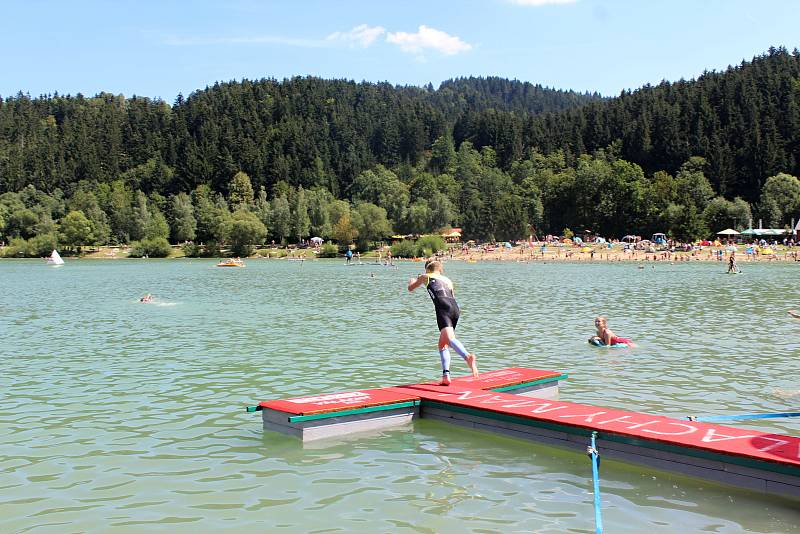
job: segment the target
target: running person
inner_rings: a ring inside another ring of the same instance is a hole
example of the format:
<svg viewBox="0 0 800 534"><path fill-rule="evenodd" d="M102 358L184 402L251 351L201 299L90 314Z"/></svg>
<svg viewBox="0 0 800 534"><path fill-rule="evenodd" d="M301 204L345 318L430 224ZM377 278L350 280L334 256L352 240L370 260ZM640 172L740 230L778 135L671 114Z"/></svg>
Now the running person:
<svg viewBox="0 0 800 534"><path fill-rule="evenodd" d="M424 284L434 304L437 322L440 332L438 347L442 368L442 376L441 385L450 385L450 346L465 360L475 378L479 376L475 355L468 352L461 342L455 337L455 330L460 314L460 309L455 299L452 280L443 275L443 267L441 262L437 260L428 260L425 265L426 272L415 279L410 279L408 285L409 293Z"/></svg>

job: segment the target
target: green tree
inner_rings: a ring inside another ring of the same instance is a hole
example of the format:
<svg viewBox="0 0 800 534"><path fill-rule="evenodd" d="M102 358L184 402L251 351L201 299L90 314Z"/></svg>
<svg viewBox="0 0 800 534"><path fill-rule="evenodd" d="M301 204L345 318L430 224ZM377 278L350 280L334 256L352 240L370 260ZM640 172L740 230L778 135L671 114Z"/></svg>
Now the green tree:
<svg viewBox="0 0 800 534"><path fill-rule="evenodd" d="M19 237L27 239L35 235L35 228L39 221L39 217L32 210L25 208L21 208L10 213L7 217L5 225L6 234L10 237Z"/></svg>
<svg viewBox="0 0 800 534"><path fill-rule="evenodd" d="M129 257L167 258L171 253L172 248L166 238L158 237L132 242Z"/></svg>
<svg viewBox="0 0 800 534"><path fill-rule="evenodd" d="M770 227L779 227L784 224L788 224L790 218L800 215L800 181L797 177L784 173L780 173L767 179L762 189L759 207L759 212Z"/></svg>
<svg viewBox="0 0 800 534"><path fill-rule="evenodd" d="M229 185L229 200L231 207L235 210L252 207L254 199L254 192L250 178L246 173L239 171L232 178Z"/></svg>
<svg viewBox="0 0 800 534"><path fill-rule="evenodd" d="M407 233L414 234L421 234L432 230L430 222L432 218L432 211L427 201L420 199L411 204L407 210L405 219L403 223L403 228Z"/></svg>
<svg viewBox="0 0 800 534"><path fill-rule="evenodd" d="M196 235L197 225L197 221L194 215L194 209L191 198L188 194L181 192L171 198L171 231L172 239L177 243L195 240Z"/></svg>
<svg viewBox="0 0 800 534"><path fill-rule="evenodd" d="M207 185L201 185L192 192L195 218L197 222L196 236L199 241L204 243L213 240L217 239L219 234L218 230L220 222L220 211L215 205L212 198L212 193L210 189Z"/></svg>
<svg viewBox="0 0 800 534"><path fill-rule="evenodd" d="M422 235L415 243L417 250L416 254L422 257L431 256L440 251L445 250L446 244L444 238L438 235Z"/></svg>
<svg viewBox="0 0 800 534"><path fill-rule="evenodd" d="M703 169L706 164L705 159L698 157L692 157L685 163L682 166L676 177L676 192L678 202L686 206L693 205L697 212L702 212L714 195L714 191L710 183L703 173Z"/></svg>
<svg viewBox="0 0 800 534"><path fill-rule="evenodd" d="M280 196L272 200L270 224L272 234L277 237L279 241L284 241L291 235L292 225L292 216L289 202L286 196Z"/></svg>
<svg viewBox="0 0 800 534"><path fill-rule="evenodd" d="M271 208L267 196L266 190L263 186L259 188L259 193L254 202L254 212L259 218L267 227L271 216Z"/></svg>
<svg viewBox="0 0 800 534"><path fill-rule="evenodd" d="M323 188L316 188L308 191L308 213L310 221L310 232L316 236L326 238L331 235L331 226L330 205L333 200L333 197L330 192Z"/></svg>
<svg viewBox="0 0 800 534"><path fill-rule="evenodd" d="M145 163L136 166L126 171L120 175L121 182L133 190L154 191L163 191L168 188L174 177L174 170L159 157L154 157L149 159Z"/></svg>
<svg viewBox="0 0 800 534"><path fill-rule="evenodd" d="M245 209L241 209L233 213L231 217L226 220L223 226L223 231L226 241L230 246L233 253L238 256L248 256L252 254L254 245L262 244L268 230L255 214Z"/></svg>
<svg viewBox="0 0 800 534"><path fill-rule="evenodd" d="M111 233L111 239L119 243L128 243L132 236L136 231L134 228L134 213L132 207L134 200L134 192L127 186L123 180L115 180L110 185L105 195L105 201L101 203L101 206L109 218Z"/></svg>
<svg viewBox="0 0 800 534"><path fill-rule="evenodd" d="M373 204L364 202L357 204L352 211L352 223L357 233L359 249L366 250L371 242L378 241L392 234L392 230L391 225L387 217L386 210Z"/></svg>
<svg viewBox="0 0 800 534"><path fill-rule="evenodd" d="M743 229L752 218L749 205L745 201L738 197L734 201L730 201L721 197L714 197L708 204L703 213L703 219L706 227L713 233L728 228L738 229Z"/></svg>
<svg viewBox="0 0 800 534"><path fill-rule="evenodd" d="M453 140L451 135L445 135L437 138L434 142L431 149L432 154L430 164L432 171L437 174L453 172L456 158L456 154Z"/></svg>
<svg viewBox="0 0 800 534"><path fill-rule="evenodd" d="M170 230L169 225L163 213L159 209L154 206L152 206L146 220L146 224L143 230L143 235L144 239L152 240L153 239L165 239L169 236Z"/></svg>
<svg viewBox="0 0 800 534"><path fill-rule="evenodd" d="M367 170L358 175L351 186L354 201L369 202L385 209L389 218L395 223L403 220L410 198L408 186L401 181L394 172L378 164L374 170Z"/></svg>
<svg viewBox="0 0 800 534"><path fill-rule="evenodd" d="M91 191L84 188L79 188L73 195L68 204L70 211L82 211L92 223L93 227L93 234L96 243L104 244L108 243L111 236L111 230L106 213L102 210L95 194ZM38 233L44 233L50 230L45 230Z"/></svg>
<svg viewBox="0 0 800 534"><path fill-rule="evenodd" d="M497 238L501 240L508 241L519 239L527 235L528 227L528 222L522 200L519 196L509 193L504 193L499 197L496 210L497 214Z"/></svg>
<svg viewBox="0 0 800 534"><path fill-rule="evenodd" d="M52 250L57 249L59 245L58 240L58 235L55 231L48 233L41 233L28 240L27 247L29 255L33 257L42 257L49 256Z"/></svg>
<svg viewBox="0 0 800 534"><path fill-rule="evenodd" d="M311 226L311 222L308 211L308 203L304 189L300 186L295 194L292 212L292 235L299 241L308 236Z"/></svg>
<svg viewBox="0 0 800 534"><path fill-rule="evenodd" d="M349 214L345 214L340 217L334 225L332 232L332 237L341 245L348 245L354 242L358 235L358 230L352 222Z"/></svg>
<svg viewBox="0 0 800 534"><path fill-rule="evenodd" d="M60 221L60 240L67 246L80 252L83 245L90 244L94 240L92 222L80 211L71 211Z"/></svg>

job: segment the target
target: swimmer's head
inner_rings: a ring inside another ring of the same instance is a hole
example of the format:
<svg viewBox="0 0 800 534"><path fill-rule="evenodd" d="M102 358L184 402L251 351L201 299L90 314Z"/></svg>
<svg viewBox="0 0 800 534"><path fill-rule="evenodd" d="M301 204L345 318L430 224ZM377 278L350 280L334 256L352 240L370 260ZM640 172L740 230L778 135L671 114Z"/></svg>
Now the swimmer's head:
<svg viewBox="0 0 800 534"><path fill-rule="evenodd" d="M428 259L425 264L425 269L427 273L439 272L439 273L443 272L443 266L441 262L435 259Z"/></svg>
<svg viewBox="0 0 800 534"><path fill-rule="evenodd" d="M605 327L607 324L607 319L603 316L597 316L595 319L595 326L600 327Z"/></svg>

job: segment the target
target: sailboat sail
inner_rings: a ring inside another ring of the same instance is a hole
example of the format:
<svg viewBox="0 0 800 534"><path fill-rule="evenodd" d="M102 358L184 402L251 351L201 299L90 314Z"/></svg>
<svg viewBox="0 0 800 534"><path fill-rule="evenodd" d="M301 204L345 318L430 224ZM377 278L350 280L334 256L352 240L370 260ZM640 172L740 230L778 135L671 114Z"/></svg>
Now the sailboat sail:
<svg viewBox="0 0 800 534"><path fill-rule="evenodd" d="M53 250L50 256L47 261L48 261L48 263L56 265L60 265L64 264L64 261L56 250Z"/></svg>

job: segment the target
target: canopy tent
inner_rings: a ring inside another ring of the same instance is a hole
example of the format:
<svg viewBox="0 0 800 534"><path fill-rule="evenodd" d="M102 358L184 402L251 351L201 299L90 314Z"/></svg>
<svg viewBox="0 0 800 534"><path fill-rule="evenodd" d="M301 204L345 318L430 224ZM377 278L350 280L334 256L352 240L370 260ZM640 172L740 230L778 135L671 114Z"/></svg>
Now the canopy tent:
<svg viewBox="0 0 800 534"><path fill-rule="evenodd" d="M741 232L742 235L763 236L777 236L784 235L788 231L783 229L754 229L750 228Z"/></svg>
<svg viewBox="0 0 800 534"><path fill-rule="evenodd" d="M666 244L667 242L667 238L666 234L662 233L654 233L651 238L651 241L658 244Z"/></svg>
<svg viewBox="0 0 800 534"><path fill-rule="evenodd" d="M726 236L734 235L738 235L741 233L733 229L729 228L716 233L718 234L716 235L728 235Z"/></svg>
<svg viewBox="0 0 800 534"><path fill-rule="evenodd" d="M309 239L311 242L316 244L320 244L324 242L323 238L319 237L313 237Z"/></svg>
<svg viewBox="0 0 800 534"><path fill-rule="evenodd" d="M442 233L441 236L448 242L456 242L460 241L462 234L460 229L452 229L451 231Z"/></svg>

